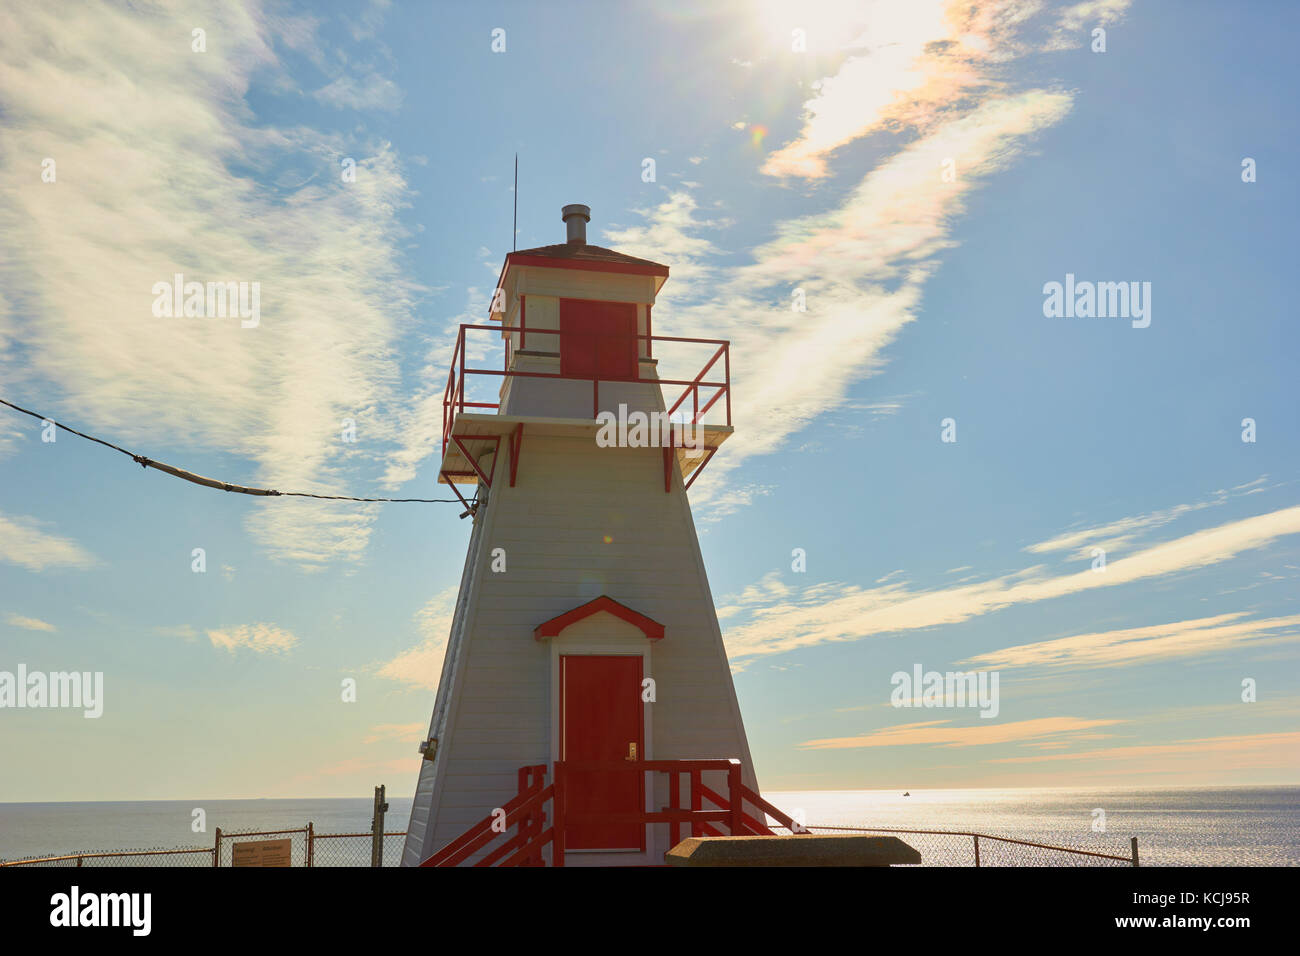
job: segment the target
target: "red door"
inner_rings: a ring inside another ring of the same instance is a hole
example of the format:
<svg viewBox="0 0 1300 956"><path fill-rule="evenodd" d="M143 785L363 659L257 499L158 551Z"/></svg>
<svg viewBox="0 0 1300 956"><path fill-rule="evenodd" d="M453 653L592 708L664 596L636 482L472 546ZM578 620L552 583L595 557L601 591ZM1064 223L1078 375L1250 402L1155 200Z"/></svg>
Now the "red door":
<svg viewBox="0 0 1300 956"><path fill-rule="evenodd" d="M624 380L637 378L636 304L574 299L560 299L561 374L565 376L596 377L602 380Z"/></svg>
<svg viewBox="0 0 1300 956"><path fill-rule="evenodd" d="M566 816L571 819L581 815L609 813L636 813L644 811L644 776L631 767L630 755L643 760L642 659L636 656L562 655L560 659L560 758L566 761L601 761L628 765L628 770L596 771L571 771L567 774L566 797ZM566 824L565 833L566 849L645 849L643 825L635 822L595 822Z"/></svg>

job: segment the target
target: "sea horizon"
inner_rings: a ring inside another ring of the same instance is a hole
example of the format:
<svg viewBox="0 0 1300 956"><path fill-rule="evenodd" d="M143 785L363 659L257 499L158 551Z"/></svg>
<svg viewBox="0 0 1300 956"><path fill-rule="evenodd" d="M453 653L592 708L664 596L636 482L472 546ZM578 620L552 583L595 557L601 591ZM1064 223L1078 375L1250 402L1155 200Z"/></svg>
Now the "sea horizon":
<svg viewBox="0 0 1300 956"><path fill-rule="evenodd" d="M800 789L782 788L765 789L763 793L873 793L914 792L1045 791L1078 792L1123 790L1127 792L1151 791L1210 790L1233 790L1279 788L1300 788L1300 781L1229 784L1194 784L1102 786L1091 787L1087 786L923 787L827 787ZM185 802L190 798L172 797L152 797L146 798L81 799L69 800L0 800L0 807L21 805L147 803ZM336 796L291 796L287 797L247 796L230 796L207 799L228 801L283 800L362 800L354 794ZM388 800L401 799L389 793Z"/></svg>
<svg viewBox="0 0 1300 956"><path fill-rule="evenodd" d="M808 826L967 832L1127 856L1131 838L1137 837L1143 865L1300 865L1300 848L1293 837L1300 824L1300 783L1232 786L976 788L921 789L767 790L764 797ZM0 803L0 861L77 853L212 846L218 826L226 833L303 828L310 822L316 834L369 832L373 805L372 797L255 798L198 800L16 801ZM917 845L927 865L970 865L969 840L920 835L904 839ZM405 831L413 798L389 796L384 829L389 833ZM388 838L385 862L396 863L398 839ZM203 830L194 830L195 810L203 810ZM999 860L986 847L983 865Z"/></svg>

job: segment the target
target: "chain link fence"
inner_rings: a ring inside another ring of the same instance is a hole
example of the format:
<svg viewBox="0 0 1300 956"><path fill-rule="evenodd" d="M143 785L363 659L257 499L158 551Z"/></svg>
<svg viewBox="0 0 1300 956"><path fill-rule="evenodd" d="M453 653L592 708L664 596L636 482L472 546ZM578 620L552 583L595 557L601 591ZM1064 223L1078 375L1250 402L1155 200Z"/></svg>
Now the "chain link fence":
<svg viewBox="0 0 1300 956"><path fill-rule="evenodd" d="M371 828L368 832L326 834L316 833L312 821L303 827L265 831L252 829L234 830L215 828L213 847L159 848L145 850L87 851L0 861L0 867L27 866L61 866L158 867L181 866L214 867L248 866L265 867L373 867L399 865L405 832L385 831L383 824L389 806L386 800L386 787L375 787Z"/></svg>
<svg viewBox="0 0 1300 956"><path fill-rule="evenodd" d="M309 824L302 829L273 831L221 831L214 847L90 852L0 862L0 867L22 866L193 867L232 866L236 846L243 842L289 839L289 865L297 867L372 867L374 844L371 833L319 834ZM1100 866L1137 866L1136 841L1132 841L1128 852L1115 846L1046 844L989 835L960 832L813 826L805 828L811 832L853 832L895 835L921 853L921 866L956 867L1038 866L1057 867ZM380 866L399 866L405 832L385 832Z"/></svg>
<svg viewBox="0 0 1300 956"><path fill-rule="evenodd" d="M269 831L217 829L212 847L134 849L115 851L89 851L53 856L31 857L0 862L0 867L229 867L245 854L237 847L253 843L279 843L275 865L298 867L371 867L375 849L371 833L323 834L315 832L312 823L302 828ZM405 832L385 832L382 839L383 846L380 866L398 866ZM281 852L283 840L288 842L287 855Z"/></svg>
<svg viewBox="0 0 1300 956"><path fill-rule="evenodd" d="M921 854L921 866L956 867L1032 866L1065 867L1094 866L1138 866L1136 839L1131 840L1128 848L1121 848L1103 844L1091 845L1047 844L990 835L965 832L823 826L809 825L805 829L811 832L848 832L897 836Z"/></svg>
<svg viewBox="0 0 1300 956"><path fill-rule="evenodd" d="M312 867L372 867L373 842L371 833L355 833L351 834L315 834L313 842ZM395 867L399 865L406 832L386 832L383 836L383 850L379 865L386 867Z"/></svg>
<svg viewBox="0 0 1300 956"><path fill-rule="evenodd" d="M213 867L214 847L205 848L137 849L109 852L90 852L56 856L26 858L8 861L0 860L0 867L24 866L41 867Z"/></svg>

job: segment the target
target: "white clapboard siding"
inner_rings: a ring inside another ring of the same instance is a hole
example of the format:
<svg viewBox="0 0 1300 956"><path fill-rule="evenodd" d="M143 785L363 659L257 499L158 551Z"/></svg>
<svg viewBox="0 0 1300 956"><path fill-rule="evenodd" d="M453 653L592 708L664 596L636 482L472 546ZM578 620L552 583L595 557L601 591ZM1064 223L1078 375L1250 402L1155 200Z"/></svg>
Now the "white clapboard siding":
<svg viewBox="0 0 1300 956"><path fill-rule="evenodd" d="M430 732L440 740L436 762L423 761L403 859L406 866L420 862L516 795L518 767L552 762L558 751L552 736L557 703L552 698L552 640L572 647L585 641L650 647L647 675L656 678L656 702L648 704L647 759L740 758L746 785L758 788L687 498L675 472L670 493L664 493L662 453L658 448L599 448L591 437L529 436L526 426L515 488L508 486L509 453L504 440L494 482L478 512ZM652 643L626 622L602 612L585 619L551 640L534 640L536 626L604 594L665 625L665 638ZM661 862L667 834L656 832L647 857ZM491 572L491 551L505 548L507 572ZM667 802L666 779L655 775L656 807ZM586 862L627 863L624 854L591 855Z"/></svg>

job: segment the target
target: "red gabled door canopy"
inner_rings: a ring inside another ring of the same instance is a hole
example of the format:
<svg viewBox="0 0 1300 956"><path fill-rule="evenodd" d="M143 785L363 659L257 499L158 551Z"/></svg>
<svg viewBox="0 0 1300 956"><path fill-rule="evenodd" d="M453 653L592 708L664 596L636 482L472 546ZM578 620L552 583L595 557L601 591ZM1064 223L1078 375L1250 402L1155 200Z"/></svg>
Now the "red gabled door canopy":
<svg viewBox="0 0 1300 956"><path fill-rule="evenodd" d="M604 595L543 623L535 628L534 635L536 640L557 636L564 629L594 614L604 611L632 624L640 629L649 640L661 640L664 636L665 626Z"/></svg>

